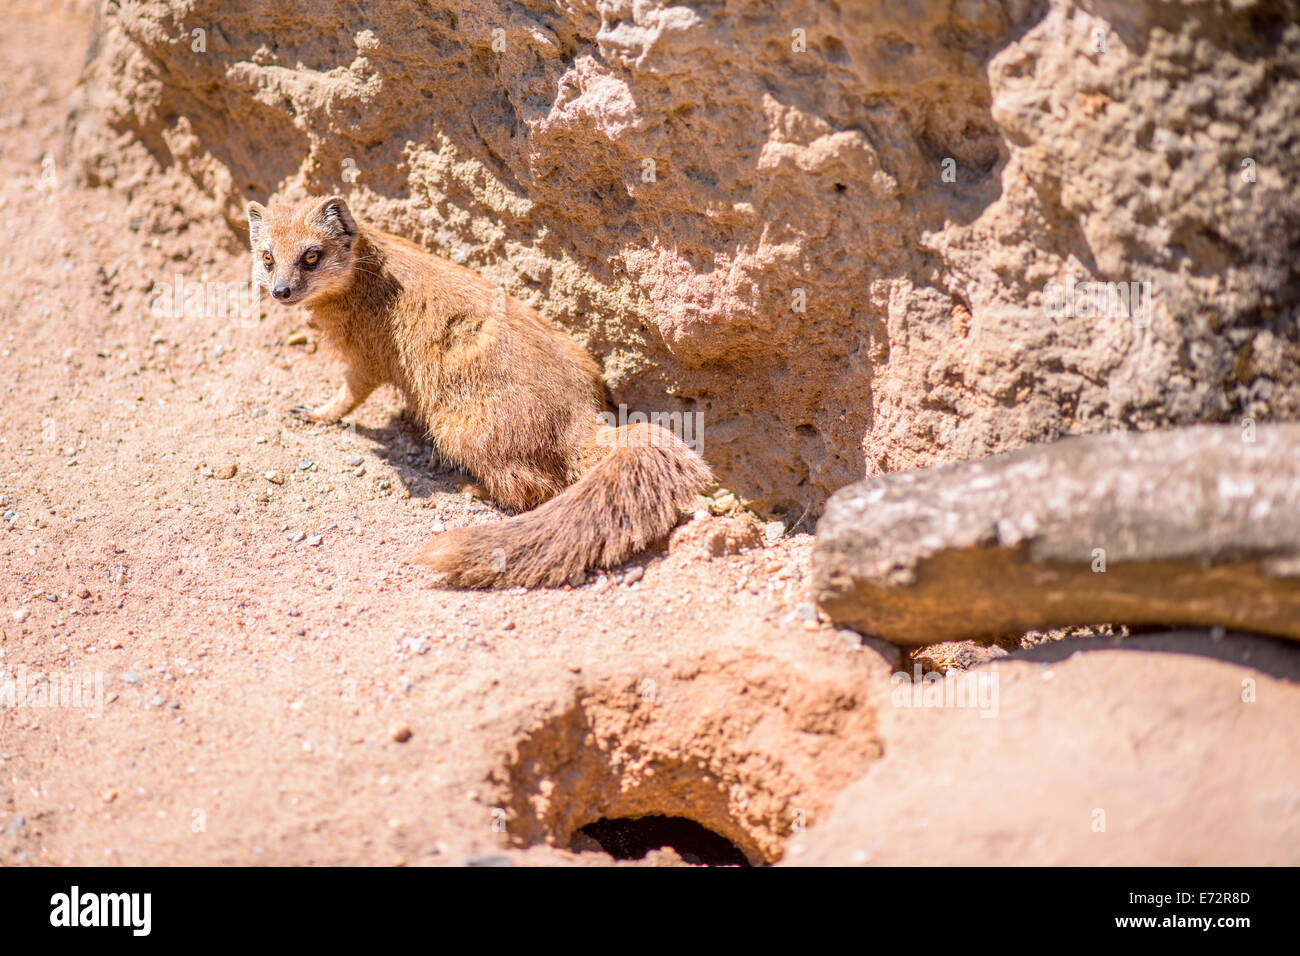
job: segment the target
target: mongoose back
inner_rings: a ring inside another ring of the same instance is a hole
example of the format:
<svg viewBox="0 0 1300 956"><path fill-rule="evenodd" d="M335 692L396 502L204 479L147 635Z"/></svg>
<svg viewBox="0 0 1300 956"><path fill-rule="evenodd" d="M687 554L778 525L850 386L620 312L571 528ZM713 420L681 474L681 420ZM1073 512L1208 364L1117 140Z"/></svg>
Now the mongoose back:
<svg viewBox="0 0 1300 956"><path fill-rule="evenodd" d="M713 481L709 468L680 438L656 424L642 423L615 428L600 420L605 392L597 364L573 339L469 269L429 253L412 242L357 222L341 197L248 207L254 279L281 305L305 304L315 325L344 361L343 383L331 402L303 413L313 420L335 423L356 408L378 385L397 386L441 453L476 477L485 496L519 513L501 522L443 532L413 557L443 574L444 584L463 587L558 586L588 569L614 567L667 534L697 493Z"/></svg>

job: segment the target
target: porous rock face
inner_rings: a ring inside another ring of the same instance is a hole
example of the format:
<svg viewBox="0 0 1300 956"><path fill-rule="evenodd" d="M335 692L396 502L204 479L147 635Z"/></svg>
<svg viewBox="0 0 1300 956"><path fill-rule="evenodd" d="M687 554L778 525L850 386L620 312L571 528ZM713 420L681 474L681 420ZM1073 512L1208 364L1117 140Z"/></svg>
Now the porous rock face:
<svg viewBox="0 0 1300 956"><path fill-rule="evenodd" d="M1145 433L1077 437L986 458L869 479L836 492L819 522L813 562L814 590L819 604L837 622L898 643L920 645L942 640L1018 634L1031 629L1109 622L1138 625L1173 623L1237 628L1300 640L1300 425L1248 427L1200 426Z"/></svg>
<svg viewBox="0 0 1300 956"><path fill-rule="evenodd" d="M959 0L949 3L793 0L671 5L650 0L428 0L421 2L155 0L102 6L80 94L69 120L69 159L84 178L132 192L155 230L179 229L192 218L223 217L240 240L246 201L278 194L342 192L371 221L475 267L574 332L600 357L615 397L635 409L702 413L704 451L723 483L762 509L818 513L828 494L858 477L994 452L1071 433L1192 421L1294 417L1300 409L1297 254L1300 250L1300 21L1295 3L1131 0ZM1090 281L1151 285L1135 311L1074 293Z"/></svg>

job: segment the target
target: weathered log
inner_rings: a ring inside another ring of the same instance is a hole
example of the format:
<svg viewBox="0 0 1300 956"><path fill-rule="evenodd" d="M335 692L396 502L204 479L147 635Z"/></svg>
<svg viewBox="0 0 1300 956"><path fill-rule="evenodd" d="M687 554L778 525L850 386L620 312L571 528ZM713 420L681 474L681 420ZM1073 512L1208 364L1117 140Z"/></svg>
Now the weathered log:
<svg viewBox="0 0 1300 956"><path fill-rule="evenodd" d="M1031 629L1102 623L1224 626L1300 639L1300 426L1243 424L1071 438L984 459L888 475L856 483L836 492L818 525L812 580L817 602L838 623L903 644L1018 633Z"/></svg>

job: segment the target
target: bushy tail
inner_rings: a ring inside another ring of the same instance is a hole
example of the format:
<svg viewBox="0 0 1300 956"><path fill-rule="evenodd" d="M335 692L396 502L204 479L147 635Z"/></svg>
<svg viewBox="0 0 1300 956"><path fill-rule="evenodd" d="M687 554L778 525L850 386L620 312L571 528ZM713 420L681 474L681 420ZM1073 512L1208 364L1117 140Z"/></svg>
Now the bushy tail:
<svg viewBox="0 0 1300 956"><path fill-rule="evenodd" d="M660 425L644 423L604 431L600 442L612 449L574 484L536 508L500 522L452 530L442 533L413 558L446 574L445 584L471 588L559 586L583 570L614 567L664 536L675 526L680 513L713 479L707 464L678 437Z"/></svg>

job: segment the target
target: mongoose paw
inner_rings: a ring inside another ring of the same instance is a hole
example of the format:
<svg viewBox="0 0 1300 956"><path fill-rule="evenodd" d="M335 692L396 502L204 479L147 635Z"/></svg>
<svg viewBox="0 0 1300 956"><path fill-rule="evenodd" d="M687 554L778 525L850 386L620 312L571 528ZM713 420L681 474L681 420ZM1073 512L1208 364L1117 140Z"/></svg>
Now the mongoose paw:
<svg viewBox="0 0 1300 956"><path fill-rule="evenodd" d="M339 417L329 415L327 410L317 409L302 405L292 406L289 412L291 416L305 422L332 424L339 422Z"/></svg>
<svg viewBox="0 0 1300 956"><path fill-rule="evenodd" d="M460 488L461 493L468 498L477 498L484 501L488 501L492 500L490 495L484 487L477 482L471 481L461 483Z"/></svg>

